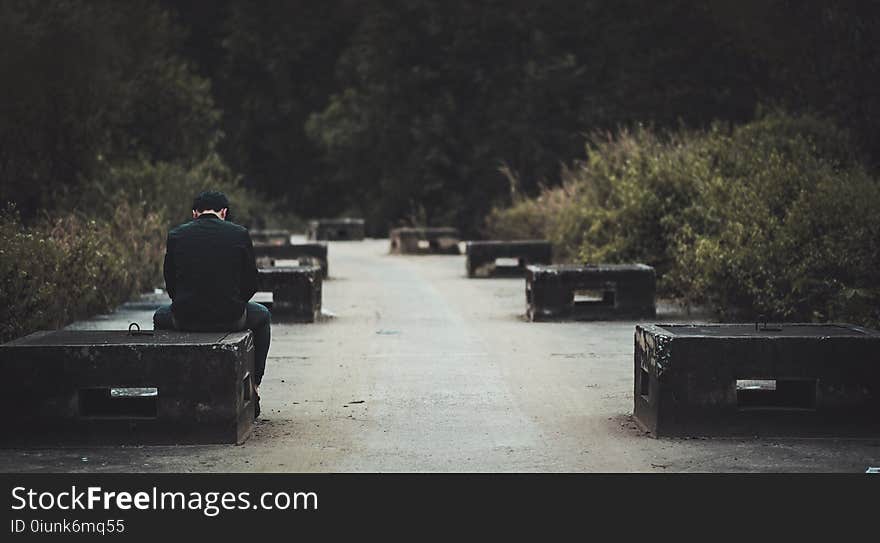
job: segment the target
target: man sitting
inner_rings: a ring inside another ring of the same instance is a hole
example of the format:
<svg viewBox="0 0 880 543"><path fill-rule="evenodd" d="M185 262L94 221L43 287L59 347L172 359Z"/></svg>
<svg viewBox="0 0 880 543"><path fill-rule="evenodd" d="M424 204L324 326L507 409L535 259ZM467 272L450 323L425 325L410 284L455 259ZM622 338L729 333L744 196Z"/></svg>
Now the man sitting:
<svg viewBox="0 0 880 543"><path fill-rule="evenodd" d="M270 343L270 312L262 305L248 301L256 293L258 276L252 241L246 228L227 221L229 202L224 192L204 191L195 198L192 208L193 220L174 228L168 233L164 267L165 287L173 303L159 307L154 315L154 329L193 331L236 331L250 329L254 332L255 352L255 373L254 378L255 418L260 414L260 405L257 389L262 379Z"/></svg>

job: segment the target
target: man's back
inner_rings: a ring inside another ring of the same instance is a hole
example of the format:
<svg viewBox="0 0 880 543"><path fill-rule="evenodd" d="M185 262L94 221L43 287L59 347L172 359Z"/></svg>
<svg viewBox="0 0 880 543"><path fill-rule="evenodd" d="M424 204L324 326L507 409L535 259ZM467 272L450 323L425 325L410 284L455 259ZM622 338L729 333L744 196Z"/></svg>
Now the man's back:
<svg viewBox="0 0 880 543"><path fill-rule="evenodd" d="M251 239L245 228L207 213L191 221L172 229L168 235L164 272L166 287L173 301L171 309L177 319L184 323L218 324L234 322L242 318L247 302L257 290L257 272Z"/></svg>

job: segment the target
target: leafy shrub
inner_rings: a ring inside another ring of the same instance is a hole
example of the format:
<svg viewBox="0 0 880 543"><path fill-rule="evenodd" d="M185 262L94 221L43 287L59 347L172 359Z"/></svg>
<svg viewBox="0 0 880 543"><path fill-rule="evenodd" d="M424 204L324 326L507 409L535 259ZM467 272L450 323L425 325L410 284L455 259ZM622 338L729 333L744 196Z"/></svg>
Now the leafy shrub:
<svg viewBox="0 0 880 543"><path fill-rule="evenodd" d="M273 208L242 187L240 180L215 154L190 168L176 163L131 162L109 166L76 197L74 206L79 209L89 209L99 216L113 216L114 208L121 202L155 213L167 221L169 227L191 220L191 206L194 196L204 190L219 190L226 193L230 201L230 219L241 224L249 225L274 212Z"/></svg>
<svg viewBox="0 0 880 543"><path fill-rule="evenodd" d="M159 284L161 260L164 253L163 241L164 223L156 213L142 214L122 202L111 219L99 221L72 214L45 221L25 230L15 212L8 210L0 215L0 340L5 341L38 329L57 328L73 320L111 309L134 294Z"/></svg>
<svg viewBox="0 0 880 543"><path fill-rule="evenodd" d="M846 143L847 137L830 126L818 131L819 122L810 118L786 119L775 116L738 129L716 150L718 176L698 185L699 194L692 208L693 216L700 219L684 225L675 239L676 265L666 280L686 300L711 303L723 316L763 316L783 320L848 320L868 324L880 323L880 242L880 183L860 168Z"/></svg>
<svg viewBox="0 0 880 543"><path fill-rule="evenodd" d="M610 262L636 259L657 267L661 274L671 267L672 256L668 242L695 193L695 178L707 175L710 161L702 139L689 133L668 136L663 140L648 129L641 128L633 132L623 131L615 138L593 138L586 151L587 158L562 169L562 186L543 190L536 199L521 198L510 208L493 210L486 221L490 236L509 239L519 233L514 225L532 225L528 234L533 237L545 237L553 241L556 255L560 260L575 261Z"/></svg>
<svg viewBox="0 0 880 543"><path fill-rule="evenodd" d="M209 188L226 192L230 198L232 217L238 223L251 224L259 217L274 215L274 209L241 187L238 179L215 156L189 169L177 164L143 162L107 167L100 177L83 184L88 189L67 198L67 209L88 211L65 211L52 214L34 224L24 225L15 211L8 210L0 214L0 338L4 341L39 329L56 328L74 320L109 310L136 294L162 285L162 266L167 232L170 227L191 219L191 201L198 192Z"/></svg>
<svg viewBox="0 0 880 543"><path fill-rule="evenodd" d="M753 318L758 315L781 320L847 320L867 324L880 324L880 183L862 169L847 135L828 123L810 116L794 117L776 113L729 131L717 126L705 131L656 135L645 128L593 142L587 149L587 158L564 169L562 186L544 190L536 199L520 198L508 209L494 209L487 219L487 231L494 237L545 237L553 241L559 260L618 262L639 261L656 266L661 294L690 303L710 303L723 318Z"/></svg>

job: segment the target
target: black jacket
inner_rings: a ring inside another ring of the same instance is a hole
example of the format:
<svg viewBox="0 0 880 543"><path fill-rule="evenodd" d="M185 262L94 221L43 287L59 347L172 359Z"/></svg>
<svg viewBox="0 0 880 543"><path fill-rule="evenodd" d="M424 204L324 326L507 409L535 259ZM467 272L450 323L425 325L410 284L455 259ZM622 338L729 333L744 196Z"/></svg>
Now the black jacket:
<svg viewBox="0 0 880 543"><path fill-rule="evenodd" d="M192 323L217 324L234 322L241 318L247 302L257 290L257 271L252 241L246 228L221 219L211 214L206 214L173 229L168 233L164 269L166 288L172 300L171 311L180 322Z"/></svg>

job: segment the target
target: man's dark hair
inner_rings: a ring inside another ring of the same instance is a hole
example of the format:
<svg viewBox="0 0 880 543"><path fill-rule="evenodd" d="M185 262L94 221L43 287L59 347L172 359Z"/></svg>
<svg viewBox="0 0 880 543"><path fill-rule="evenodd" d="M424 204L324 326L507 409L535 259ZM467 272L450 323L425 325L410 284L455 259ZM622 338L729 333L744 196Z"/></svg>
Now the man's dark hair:
<svg viewBox="0 0 880 543"><path fill-rule="evenodd" d="M194 198L192 209L199 212L207 210L213 210L218 211L224 208L229 208L229 202L227 197L223 192L217 191L203 191Z"/></svg>

